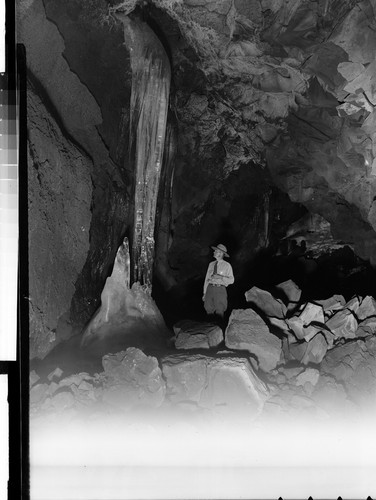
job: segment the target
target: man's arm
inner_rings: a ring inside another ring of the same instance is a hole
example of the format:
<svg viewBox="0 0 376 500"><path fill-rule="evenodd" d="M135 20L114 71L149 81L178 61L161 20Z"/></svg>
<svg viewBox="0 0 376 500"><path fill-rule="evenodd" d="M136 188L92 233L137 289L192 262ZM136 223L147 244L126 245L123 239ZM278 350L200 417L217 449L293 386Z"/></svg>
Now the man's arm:
<svg viewBox="0 0 376 500"><path fill-rule="evenodd" d="M228 262L224 261L223 261L219 263L218 268L218 274L212 276L212 279L209 281L216 284L221 285L227 286L234 283L234 278L233 271L231 266Z"/></svg>

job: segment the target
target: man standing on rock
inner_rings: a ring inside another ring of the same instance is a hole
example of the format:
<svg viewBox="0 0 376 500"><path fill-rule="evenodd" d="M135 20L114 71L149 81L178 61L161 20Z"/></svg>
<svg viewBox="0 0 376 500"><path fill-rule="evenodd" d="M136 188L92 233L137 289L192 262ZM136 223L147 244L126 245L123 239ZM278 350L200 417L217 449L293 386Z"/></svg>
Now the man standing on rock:
<svg viewBox="0 0 376 500"><path fill-rule="evenodd" d="M227 249L222 243L217 246L210 247L214 250L214 258L216 259L209 264L204 283L203 294L204 307L208 315L218 315L222 320L227 307L227 292L226 287L234 283L233 271L231 265L223 259L228 256Z"/></svg>

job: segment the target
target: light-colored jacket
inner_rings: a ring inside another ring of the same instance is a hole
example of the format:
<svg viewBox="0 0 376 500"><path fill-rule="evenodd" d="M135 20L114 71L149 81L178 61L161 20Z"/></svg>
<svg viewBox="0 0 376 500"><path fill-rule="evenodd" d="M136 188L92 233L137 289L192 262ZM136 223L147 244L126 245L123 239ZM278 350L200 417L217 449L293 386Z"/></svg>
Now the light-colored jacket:
<svg viewBox="0 0 376 500"><path fill-rule="evenodd" d="M227 261L223 260L214 260L209 264L206 275L204 285L203 294L205 295L208 284L218 285L222 285L226 287L229 285L234 283L234 278L233 271L231 265ZM217 273L218 274L214 275L215 265L218 261L217 269Z"/></svg>

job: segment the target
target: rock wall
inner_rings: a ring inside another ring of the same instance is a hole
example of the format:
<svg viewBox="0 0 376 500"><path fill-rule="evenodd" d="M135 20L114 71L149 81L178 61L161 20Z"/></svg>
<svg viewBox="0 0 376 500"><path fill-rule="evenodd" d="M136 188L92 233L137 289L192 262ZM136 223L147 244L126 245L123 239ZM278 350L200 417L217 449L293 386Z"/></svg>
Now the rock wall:
<svg viewBox="0 0 376 500"><path fill-rule="evenodd" d="M68 266L52 238L45 238L40 243L42 250L52 262L60 262L63 267L59 272L59 280L55 280L57 289L70 289L59 306L52 300L50 309L41 308L40 316L47 315L50 332L55 329L60 315L65 312L66 323L62 336L68 336L81 329L99 305L101 292L106 278L110 271L117 250L129 225L132 175L127 163L128 153L128 142L119 140L128 126L130 86L128 52L124 46L122 37L110 30L110 26L102 21L93 4L80 6L76 1L65 5L66 9L61 10L58 5L37 0L18 3L17 9L17 42L25 45L28 76L33 88L33 95L38 95L48 109L47 115L58 129L67 157L76 157L78 149L87 163L87 185L90 190L89 199L83 195L83 202L90 208L90 224L82 224L85 228L89 249L85 248L85 258L73 252L70 258L74 259L74 276L61 270ZM46 137L39 136L32 145L35 157L29 159L29 168L43 169L44 150L50 148L55 138L55 133L51 139L48 132ZM46 343L44 328L36 328L33 321L31 327L31 355L42 356L52 347ZM30 137L36 134L41 124L43 130L46 112L34 107L34 121L28 118L28 130ZM74 178L60 188L68 206L70 201L70 191L76 191L82 182L78 173L75 187ZM69 220L62 219L60 224L74 227L84 216L77 205L70 206L72 213ZM31 250L30 259L31 268L36 267L43 269L46 260L39 258L30 233ZM43 293L43 276L31 270L30 279L33 288ZM57 222L62 212L54 212L54 203L46 201L44 210L48 217ZM30 182L30 200L37 197L36 187ZM30 222L37 225L39 214L30 212ZM48 179L41 178L42 185L39 189L49 189ZM52 20L54 13L61 23L58 27ZM95 3L100 12L101 1ZM93 24L97 26L95 30L88 27ZM76 221L73 215L76 211Z"/></svg>
<svg viewBox="0 0 376 500"><path fill-rule="evenodd" d="M30 84L28 95L28 176L29 198L29 267L30 321L30 355L42 357L58 342L70 333L69 321L71 301L76 290L75 284L86 260L89 249L89 234L92 215L91 211L92 183L91 178L92 162L85 153L70 142L64 135Z"/></svg>

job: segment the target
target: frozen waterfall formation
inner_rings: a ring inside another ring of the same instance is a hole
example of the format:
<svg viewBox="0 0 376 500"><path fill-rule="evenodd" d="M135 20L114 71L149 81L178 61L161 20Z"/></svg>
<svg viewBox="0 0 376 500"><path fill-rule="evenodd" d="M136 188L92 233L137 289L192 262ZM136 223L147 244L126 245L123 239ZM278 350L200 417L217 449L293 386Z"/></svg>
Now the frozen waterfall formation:
<svg viewBox="0 0 376 500"><path fill-rule="evenodd" d="M116 14L123 24L125 41L130 53L132 72L132 84L130 110L130 130L129 134L130 152L129 163L134 166L135 177L134 200L134 215L132 249L130 256L127 238L118 250L112 274L107 280L101 296L101 305L83 333L82 346L88 346L92 340L103 341L109 337L123 341L131 342L130 345L138 346L147 344L152 335L154 343L165 339L166 329L163 319L151 297L152 275L155 243L154 236L156 209L165 141L171 73L169 61L163 46L152 30L143 22L131 20L123 14Z"/></svg>
<svg viewBox="0 0 376 500"><path fill-rule="evenodd" d="M134 217L134 222L131 265L133 281L141 283L151 290L153 261L154 257L154 233L156 208L161 172L166 131L168 104L171 75L169 60L163 47L159 40L150 28L144 23L131 21L125 16L119 16L123 23L125 40L130 48L132 73L132 83L130 117L130 164L135 166Z"/></svg>

